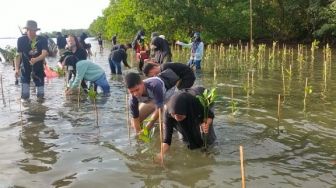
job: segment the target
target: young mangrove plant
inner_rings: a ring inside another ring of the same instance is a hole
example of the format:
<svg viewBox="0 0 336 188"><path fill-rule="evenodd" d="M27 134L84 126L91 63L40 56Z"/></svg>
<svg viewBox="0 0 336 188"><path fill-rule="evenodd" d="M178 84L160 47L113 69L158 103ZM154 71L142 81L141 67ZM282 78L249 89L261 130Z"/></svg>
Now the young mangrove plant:
<svg viewBox="0 0 336 188"><path fill-rule="evenodd" d="M152 118L151 117L147 117L149 118L146 118L140 126L141 126L142 130L139 135L139 139L145 143L147 145L146 148L141 151L141 153L145 153L145 152L149 151L150 155L154 157L154 154L151 143L152 143L154 132L155 134L155 127L152 128L152 130L149 129L145 126L143 125L152 120Z"/></svg>
<svg viewBox="0 0 336 188"><path fill-rule="evenodd" d="M89 92L88 90L88 95L91 100L93 100L93 102L96 118L96 126L99 127L98 122L98 112L96 104L97 93L94 89L94 87L90 87Z"/></svg>
<svg viewBox="0 0 336 188"><path fill-rule="evenodd" d="M206 123L208 118L208 113L209 111L213 106L218 97L217 95L216 88L212 88L211 90L205 89L203 93L200 95L198 95L196 96L202 105L204 109L203 114L204 115L203 122ZM203 138L204 144L204 148L206 151L207 147L207 136L208 136L203 130L201 126L201 133Z"/></svg>
<svg viewBox="0 0 336 188"><path fill-rule="evenodd" d="M233 86L231 89L231 100L229 104L230 105L229 107L231 110L231 114L232 112L233 116L238 109L237 104L238 106L238 102L234 100L233 91Z"/></svg>
<svg viewBox="0 0 336 188"><path fill-rule="evenodd" d="M308 95L312 93L312 86L308 86L308 78L306 78L305 86L304 91L304 102L303 100L304 104L304 110L303 110L305 113L306 109L306 99Z"/></svg>

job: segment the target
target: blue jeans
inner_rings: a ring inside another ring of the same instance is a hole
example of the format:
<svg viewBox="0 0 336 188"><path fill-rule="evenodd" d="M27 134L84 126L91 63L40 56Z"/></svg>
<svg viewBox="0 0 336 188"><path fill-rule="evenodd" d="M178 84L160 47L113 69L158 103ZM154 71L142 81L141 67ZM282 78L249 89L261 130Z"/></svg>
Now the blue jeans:
<svg viewBox="0 0 336 188"><path fill-rule="evenodd" d="M35 84L37 92L37 97L39 98L43 98L44 96L44 74L40 72L39 74L33 73L32 75L31 73L27 71L26 73L24 69L21 69L21 75L20 79L22 84L21 85L21 98L24 99L29 99L30 97L30 81L32 76L33 80L33 81Z"/></svg>
<svg viewBox="0 0 336 188"><path fill-rule="evenodd" d="M197 70L198 69L201 69L201 60L188 60L190 61L186 64L190 67L191 67L195 66Z"/></svg>
<svg viewBox="0 0 336 188"><path fill-rule="evenodd" d="M121 67L121 62L113 61L113 60L109 58L109 63L112 75L113 74L117 74L115 73L119 74L122 74Z"/></svg>
<svg viewBox="0 0 336 188"><path fill-rule="evenodd" d="M100 87L101 87L101 88L103 91L104 95L106 95L110 93L110 87L106 78L106 76L104 72L103 74L98 80L94 81L94 84Z"/></svg>

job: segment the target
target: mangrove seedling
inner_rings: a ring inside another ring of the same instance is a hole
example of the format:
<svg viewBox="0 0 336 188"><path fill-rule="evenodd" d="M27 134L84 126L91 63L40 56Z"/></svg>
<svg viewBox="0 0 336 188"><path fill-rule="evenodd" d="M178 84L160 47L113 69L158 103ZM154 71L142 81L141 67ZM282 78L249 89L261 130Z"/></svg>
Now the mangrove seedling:
<svg viewBox="0 0 336 188"><path fill-rule="evenodd" d="M203 122L205 123L207 122L209 110L212 108L218 96L217 95L216 88L212 88L211 90L205 89L203 93L200 95L198 95L196 96L202 105L204 109L203 114L204 115ZM205 134L201 126L202 135L204 143L204 148L206 151L207 147L207 134Z"/></svg>
<svg viewBox="0 0 336 188"><path fill-rule="evenodd" d="M145 121L146 122L152 121L151 120L150 116L149 118L146 118L141 125L142 129L142 130L139 135L139 139L143 141L143 142L147 144L147 147L140 152L144 153L147 152L149 150L152 155L153 153L153 151L149 149L151 148L150 145L151 142L155 131L155 127L151 130L145 126L144 125Z"/></svg>
<svg viewBox="0 0 336 188"><path fill-rule="evenodd" d="M94 90L94 87L90 87L89 92L88 90L88 95L91 100L93 100L94 108L96 116L96 125L98 128L98 113L96 103L97 92Z"/></svg>

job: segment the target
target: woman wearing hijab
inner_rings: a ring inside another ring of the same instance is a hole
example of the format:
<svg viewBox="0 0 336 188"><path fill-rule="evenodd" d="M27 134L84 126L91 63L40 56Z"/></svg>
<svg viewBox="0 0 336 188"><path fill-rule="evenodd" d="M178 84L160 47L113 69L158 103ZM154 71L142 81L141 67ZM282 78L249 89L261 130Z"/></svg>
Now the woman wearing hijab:
<svg viewBox="0 0 336 188"><path fill-rule="evenodd" d="M182 136L183 142L187 145L188 149L192 149L201 148L204 144L202 133L208 134L207 139L207 144L211 145L216 141L216 137L212 123L214 118L214 114L210 109L208 113L208 118L204 123L204 108L198 99L197 100L196 94L202 93L205 89L202 87L195 87L178 93L173 95L167 105L164 115L164 125L163 141L162 145L163 149L163 154L167 152L171 144L173 131L175 128Z"/></svg>
<svg viewBox="0 0 336 188"><path fill-rule="evenodd" d="M197 70L198 69L201 69L201 63L203 55L204 48L204 44L201 39L200 34L199 32L195 32L193 37L193 41L191 43L187 44L183 43L184 42L177 41L176 44L183 46L181 47L186 47L191 48L191 54L190 59L188 63L189 66L195 66Z"/></svg>
<svg viewBox="0 0 336 188"><path fill-rule="evenodd" d="M172 61L172 56L170 48L168 43L167 40L160 37L154 37L151 42L151 48L154 52L155 60L156 63L161 64Z"/></svg>

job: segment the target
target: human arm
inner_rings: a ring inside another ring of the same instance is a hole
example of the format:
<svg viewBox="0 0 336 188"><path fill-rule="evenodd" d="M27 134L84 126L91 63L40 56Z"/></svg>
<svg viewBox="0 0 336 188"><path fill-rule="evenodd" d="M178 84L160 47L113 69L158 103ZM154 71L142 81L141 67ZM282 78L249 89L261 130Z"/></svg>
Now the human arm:
<svg viewBox="0 0 336 188"><path fill-rule="evenodd" d="M32 65L36 63L36 62L43 61L48 55L48 51L44 49L43 49L41 53L38 57L32 58L31 57L30 62Z"/></svg>
<svg viewBox="0 0 336 188"><path fill-rule="evenodd" d="M126 67L131 68L127 62L127 55L126 51L123 51L123 55L122 53L123 58L122 61L123 63Z"/></svg>
<svg viewBox="0 0 336 188"><path fill-rule="evenodd" d="M182 46L182 47L191 48L192 44L193 43L187 43L189 44L185 43L181 42L182 41L177 41L176 44Z"/></svg>
<svg viewBox="0 0 336 188"><path fill-rule="evenodd" d="M169 150L171 143L172 136L173 132L173 127L174 121L167 111L165 113L164 111L163 135L163 139L161 144L162 150L162 154L161 156L161 152L157 154L156 159L157 162L161 161L162 159Z"/></svg>
<svg viewBox="0 0 336 188"><path fill-rule="evenodd" d="M73 89L78 88L79 86L79 85L83 79L89 65L89 63L85 61L79 61L78 63L77 61L76 70L76 75L73 82L70 84L70 88Z"/></svg>
<svg viewBox="0 0 336 188"><path fill-rule="evenodd" d="M132 122L132 127L133 127L137 135L138 134L139 134L141 130L140 124L141 122L140 123L139 112L139 103L136 97L132 96L129 99L129 104L132 117L131 124Z"/></svg>
<svg viewBox="0 0 336 188"><path fill-rule="evenodd" d="M15 58L15 77L18 78L20 74L20 66L22 53L17 53L16 57Z"/></svg>
<svg viewBox="0 0 336 188"><path fill-rule="evenodd" d="M134 129L137 135L138 134L139 134L141 130L140 124L140 120L138 116L137 118L132 118L132 126Z"/></svg>
<svg viewBox="0 0 336 188"><path fill-rule="evenodd" d="M201 125L202 129L202 133L203 131L206 135L208 133L209 129L209 128L212 124L213 123L213 119L211 118L207 118L207 120L203 122L202 123Z"/></svg>

